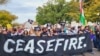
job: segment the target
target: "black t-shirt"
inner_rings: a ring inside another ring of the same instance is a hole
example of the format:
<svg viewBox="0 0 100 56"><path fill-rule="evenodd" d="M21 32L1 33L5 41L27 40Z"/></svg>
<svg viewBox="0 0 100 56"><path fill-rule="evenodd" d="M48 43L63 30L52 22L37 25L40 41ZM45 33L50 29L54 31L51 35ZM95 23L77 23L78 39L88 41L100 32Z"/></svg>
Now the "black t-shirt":
<svg viewBox="0 0 100 56"><path fill-rule="evenodd" d="M62 32L61 29L57 28L55 31L57 32L55 33L61 33Z"/></svg>
<svg viewBox="0 0 100 56"><path fill-rule="evenodd" d="M43 34L42 32L40 36L43 37L48 36L48 33L47 32L43 32Z"/></svg>

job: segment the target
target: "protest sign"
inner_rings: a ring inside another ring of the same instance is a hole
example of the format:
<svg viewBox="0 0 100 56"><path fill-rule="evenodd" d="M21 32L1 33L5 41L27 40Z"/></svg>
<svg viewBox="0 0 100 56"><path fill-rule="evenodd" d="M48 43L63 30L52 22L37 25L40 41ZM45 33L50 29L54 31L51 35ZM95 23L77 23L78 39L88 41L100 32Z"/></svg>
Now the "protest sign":
<svg viewBox="0 0 100 56"><path fill-rule="evenodd" d="M61 35L49 37L43 37L37 38L39 37L26 36L28 37L21 36L17 36L11 37L11 38L4 35L0 35L2 40L0 40L1 47L0 48L0 56L8 56L6 55L15 56L26 56L31 55L35 56L33 55L38 56L52 56L50 55L55 56L60 56L66 54L76 54L83 53L87 51L92 49L92 46L91 41L88 35L87 33L87 35L83 34L84 35L74 35L70 36L66 35Z"/></svg>

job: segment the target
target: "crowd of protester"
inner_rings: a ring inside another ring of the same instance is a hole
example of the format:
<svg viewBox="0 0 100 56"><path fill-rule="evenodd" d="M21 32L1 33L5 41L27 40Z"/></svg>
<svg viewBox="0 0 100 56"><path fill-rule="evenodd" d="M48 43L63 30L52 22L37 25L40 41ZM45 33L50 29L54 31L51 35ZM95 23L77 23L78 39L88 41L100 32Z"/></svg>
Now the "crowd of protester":
<svg viewBox="0 0 100 56"><path fill-rule="evenodd" d="M93 40L94 46L99 49L97 50L100 50L100 25L96 25L96 24L92 26L81 26L73 27L70 25L66 25L62 23L63 24L57 24L53 25L49 23L45 25L39 25L35 27L33 26L29 28L27 28L23 25L15 27L9 28L9 29L6 27L4 27L0 26L0 34L4 34L10 36L19 36L17 35L21 36L19 35L26 36L38 36L43 37L48 36L63 35L69 35L82 34L86 33L87 35L87 33L91 35L90 36L91 40Z"/></svg>

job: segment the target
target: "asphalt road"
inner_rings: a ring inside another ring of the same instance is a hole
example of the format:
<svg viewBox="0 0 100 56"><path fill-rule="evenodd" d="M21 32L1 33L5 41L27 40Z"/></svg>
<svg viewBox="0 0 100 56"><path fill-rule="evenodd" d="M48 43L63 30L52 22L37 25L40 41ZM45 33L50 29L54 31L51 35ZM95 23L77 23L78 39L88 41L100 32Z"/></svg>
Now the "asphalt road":
<svg viewBox="0 0 100 56"><path fill-rule="evenodd" d="M98 49L93 49L93 53L85 53L85 55L83 56L100 56L100 51L96 50Z"/></svg>
<svg viewBox="0 0 100 56"><path fill-rule="evenodd" d="M93 49L93 52L91 53L84 53L84 55L71 55L74 56L100 56L100 51L96 50L98 49Z"/></svg>

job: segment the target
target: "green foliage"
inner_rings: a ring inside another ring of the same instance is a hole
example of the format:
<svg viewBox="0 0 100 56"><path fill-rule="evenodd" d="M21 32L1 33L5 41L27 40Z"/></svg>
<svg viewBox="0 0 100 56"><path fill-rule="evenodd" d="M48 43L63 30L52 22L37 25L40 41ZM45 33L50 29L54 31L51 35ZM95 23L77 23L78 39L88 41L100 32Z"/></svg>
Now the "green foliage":
<svg viewBox="0 0 100 56"><path fill-rule="evenodd" d="M100 5L99 7L100 3L99 0L89 0L89 1L84 3L84 6L85 16L87 20L87 21L91 21L94 22L98 21L98 19L100 19L99 15L96 14L100 13ZM100 21L100 20L99 20L99 21Z"/></svg>
<svg viewBox="0 0 100 56"><path fill-rule="evenodd" d="M71 20L79 21L80 16L79 18L80 15L79 6L79 2L71 1L69 2L67 8L68 6L68 11L67 15L71 18L73 19Z"/></svg>
<svg viewBox="0 0 100 56"><path fill-rule="evenodd" d="M66 5L67 7L67 3L65 3L65 0L49 0L46 4L46 5L41 6L43 7L38 7L37 10L38 10L36 18L37 22L39 22L39 24L44 24L50 22L53 24L63 20L68 20L66 19L70 20L66 17L69 17L66 15L67 11L68 11Z"/></svg>
<svg viewBox="0 0 100 56"><path fill-rule="evenodd" d="M1 25L6 26L6 24L11 23L13 23L11 22L17 18L14 14L13 16L10 12L4 10L0 10L0 24L3 24Z"/></svg>
<svg viewBox="0 0 100 56"><path fill-rule="evenodd" d="M69 2L65 2L65 0L49 0L46 4L41 7L38 7L37 9L38 13L37 11L36 21L40 24L44 24L49 22L53 23L53 24L58 22L61 21L65 20L69 21L76 20L74 21L79 21L80 17L79 2L79 0L74 1L76 0L72 0ZM83 4L84 14L87 21L92 21L93 22L100 21L100 17L96 14L99 13L100 13L100 4L99 0L84 0Z"/></svg>
<svg viewBox="0 0 100 56"><path fill-rule="evenodd" d="M20 26L22 24L16 23L12 23L12 26L15 27Z"/></svg>

